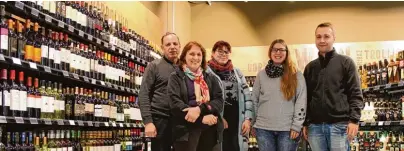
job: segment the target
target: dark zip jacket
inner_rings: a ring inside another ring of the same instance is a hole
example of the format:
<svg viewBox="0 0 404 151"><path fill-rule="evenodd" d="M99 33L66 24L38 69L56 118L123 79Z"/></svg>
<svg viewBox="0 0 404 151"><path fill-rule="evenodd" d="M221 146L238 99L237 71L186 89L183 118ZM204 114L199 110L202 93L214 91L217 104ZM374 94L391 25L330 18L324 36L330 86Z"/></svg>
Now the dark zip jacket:
<svg viewBox="0 0 404 151"><path fill-rule="evenodd" d="M363 96L361 91L359 78L354 61L350 57L337 54L334 49L326 54L324 58L321 54L317 59L310 62L305 68L304 75L307 85L307 114L305 124L303 125L327 123L353 122L355 123L359 122L361 115L361 111L364 105L363 100Z"/></svg>
<svg viewBox="0 0 404 151"><path fill-rule="evenodd" d="M218 117L216 125L211 125L217 128L217 141L220 142L222 141L222 135L224 127L220 113L222 112L224 102L223 97L222 90L219 85L219 81L216 80L216 77L210 73L203 72L204 79L208 85L210 97L210 101L206 103L200 105L201 111L199 118L197 119L195 123L190 123L185 120L186 112L183 112L182 110L189 107L189 99L188 93L195 93L188 91L187 80L188 80L184 72L180 69L176 67L176 71L172 73L169 79L167 90L170 100L170 106L172 115L173 129L173 133L175 141L188 141L189 134L189 130L196 127L203 128L208 125L202 124L202 119L204 115L212 114Z"/></svg>

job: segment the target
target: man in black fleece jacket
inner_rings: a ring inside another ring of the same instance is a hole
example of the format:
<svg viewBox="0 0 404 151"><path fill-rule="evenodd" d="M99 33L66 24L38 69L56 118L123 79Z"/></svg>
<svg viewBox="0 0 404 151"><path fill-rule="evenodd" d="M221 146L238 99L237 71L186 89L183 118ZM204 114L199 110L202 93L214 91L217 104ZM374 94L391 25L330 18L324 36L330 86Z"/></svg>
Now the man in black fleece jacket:
<svg viewBox="0 0 404 151"><path fill-rule="evenodd" d="M141 113L145 127L145 133L146 137L152 137L151 147L152 151L170 151L173 142L172 137L172 129L170 117L169 97L167 94L167 86L169 77L171 73L175 71L174 66L178 59L178 55L180 50L180 44L179 39L177 35L173 33L167 33L161 37L162 46L161 47L163 51L164 55L161 59L156 60L150 63L146 68L141 85L139 96L139 102Z"/></svg>
<svg viewBox="0 0 404 151"><path fill-rule="evenodd" d="M308 141L313 151L347 151L350 141L357 135L358 129L358 124L363 106L363 98L360 86L359 78L354 61L350 57L337 54L333 45L335 38L335 32L331 23L323 23L318 25L315 32L316 42L316 46L319 51L319 58L312 61L307 65L304 72L304 76L306 80L307 88L307 114L305 124L303 131L304 136Z"/></svg>

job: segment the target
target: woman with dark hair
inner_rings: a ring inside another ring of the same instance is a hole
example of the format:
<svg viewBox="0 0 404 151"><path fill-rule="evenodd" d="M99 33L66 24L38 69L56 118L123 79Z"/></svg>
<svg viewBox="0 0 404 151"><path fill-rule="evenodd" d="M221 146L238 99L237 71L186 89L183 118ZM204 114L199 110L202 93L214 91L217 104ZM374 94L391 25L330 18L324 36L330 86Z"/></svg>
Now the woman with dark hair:
<svg viewBox="0 0 404 151"><path fill-rule="evenodd" d="M206 63L205 59L206 53L205 49L198 42L189 42L184 48L180 56L178 68L171 75L168 82L168 94L170 97L170 106L172 114L173 125L174 145L176 151L221 151L221 145L223 128L222 118L220 114L223 109L223 95L219 85L219 83L213 75L205 72L206 68Z"/></svg>
<svg viewBox="0 0 404 151"><path fill-rule="evenodd" d="M223 142L222 146L224 151L245 151L248 147L247 141L243 141L243 136L248 137L248 133L250 132L251 122L253 115L253 106L252 102L250 98L251 94L248 87L245 77L239 69L233 66L231 59L230 61L231 48L230 44L225 41L219 41L214 44L212 51L212 58L208 62L209 69L206 71L214 74L221 83L220 84L224 95L223 97L225 104L224 103L223 120L225 129L223 133Z"/></svg>
<svg viewBox="0 0 404 151"><path fill-rule="evenodd" d="M299 71L296 68L290 57L290 52L284 40L278 39L272 42L268 51L269 61L265 68L258 73L253 87L252 98L256 115L254 119L254 126L256 133L259 149L267 151L296 151L301 136L300 134L306 114L307 94L305 80L303 74Z"/></svg>

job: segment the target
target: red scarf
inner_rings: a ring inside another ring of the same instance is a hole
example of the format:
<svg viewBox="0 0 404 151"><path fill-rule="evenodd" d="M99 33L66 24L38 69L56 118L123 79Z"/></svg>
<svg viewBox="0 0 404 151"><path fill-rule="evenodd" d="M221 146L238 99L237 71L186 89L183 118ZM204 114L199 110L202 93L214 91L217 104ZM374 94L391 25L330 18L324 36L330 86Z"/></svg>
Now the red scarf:
<svg viewBox="0 0 404 151"><path fill-rule="evenodd" d="M197 72L192 72L189 68L184 65L183 68L185 75L189 77L190 79L194 81L194 85L196 100L197 104L199 105L207 102L210 101L210 97L209 90L208 86L204 79L204 77L202 73L202 69L200 68L198 68Z"/></svg>
<svg viewBox="0 0 404 151"><path fill-rule="evenodd" d="M212 58L212 59L208 61L208 64L213 70L218 72L229 71L233 70L233 65L231 60L230 60L224 65L220 65L217 61Z"/></svg>

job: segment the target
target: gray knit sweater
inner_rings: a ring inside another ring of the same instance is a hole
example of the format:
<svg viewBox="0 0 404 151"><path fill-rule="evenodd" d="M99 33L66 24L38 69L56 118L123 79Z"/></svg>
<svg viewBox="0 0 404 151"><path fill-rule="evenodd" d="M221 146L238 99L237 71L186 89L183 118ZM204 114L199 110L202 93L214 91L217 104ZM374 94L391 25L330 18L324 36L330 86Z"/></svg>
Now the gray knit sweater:
<svg viewBox="0 0 404 151"><path fill-rule="evenodd" d="M284 97L280 87L281 81L281 77L277 78L269 78L266 73L265 70L261 70L258 74L255 81L253 88L252 98L254 106L255 114L255 118L253 119L254 127L257 128L274 131L290 131L291 129L295 131L300 132L306 115L307 93L305 81L304 77L301 72L297 72L297 77L298 83L295 96L290 100L286 100Z"/></svg>

